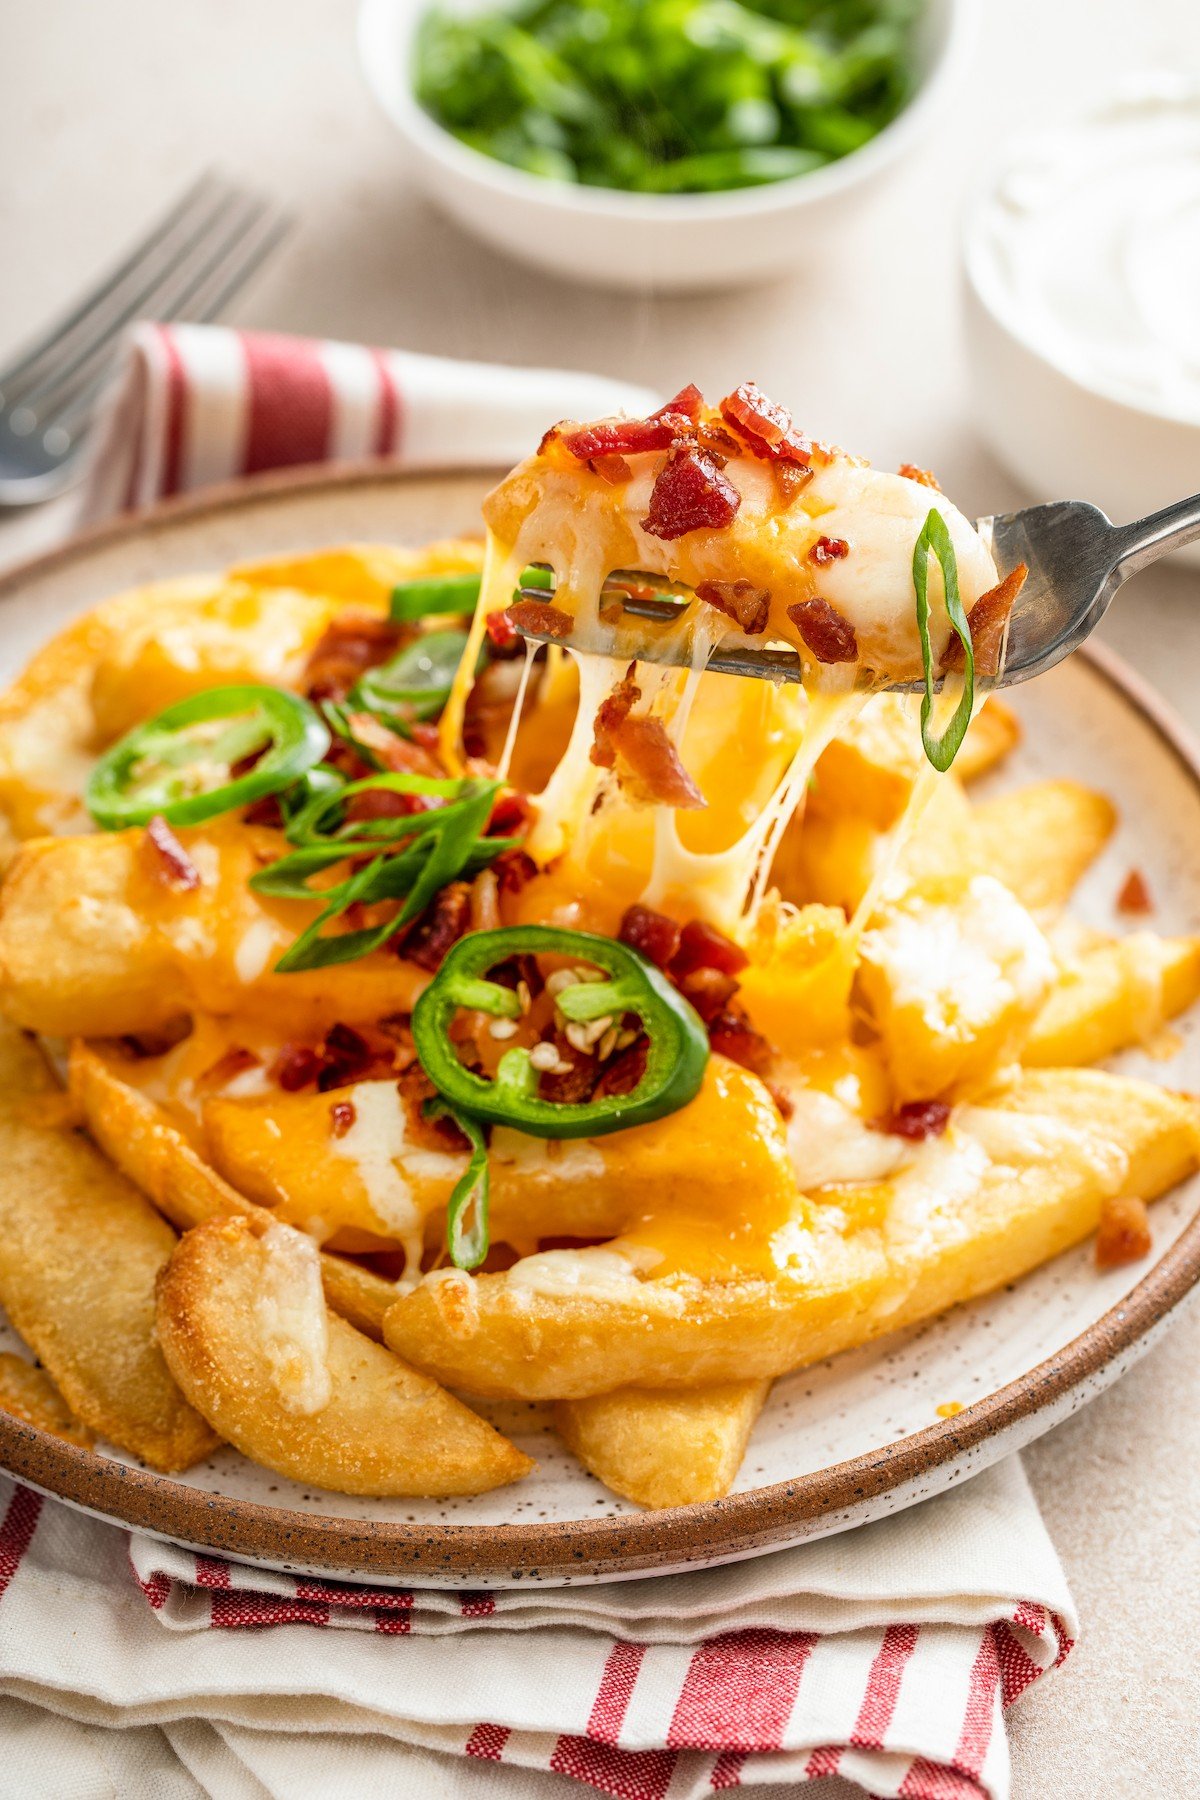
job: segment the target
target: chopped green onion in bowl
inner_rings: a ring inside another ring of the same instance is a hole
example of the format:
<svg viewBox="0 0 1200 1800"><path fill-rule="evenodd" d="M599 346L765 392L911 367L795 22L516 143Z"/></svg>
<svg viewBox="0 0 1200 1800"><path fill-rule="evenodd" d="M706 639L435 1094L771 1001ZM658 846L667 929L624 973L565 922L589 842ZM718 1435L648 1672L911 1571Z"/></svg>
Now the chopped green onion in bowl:
<svg viewBox="0 0 1200 1800"><path fill-rule="evenodd" d="M913 34L924 0L508 0L478 11L449 13L435 4L421 22L415 47L414 84L417 101L436 122L473 149L527 173L592 187L650 194L713 193L769 184L809 172L860 148L902 111L917 85Z"/></svg>

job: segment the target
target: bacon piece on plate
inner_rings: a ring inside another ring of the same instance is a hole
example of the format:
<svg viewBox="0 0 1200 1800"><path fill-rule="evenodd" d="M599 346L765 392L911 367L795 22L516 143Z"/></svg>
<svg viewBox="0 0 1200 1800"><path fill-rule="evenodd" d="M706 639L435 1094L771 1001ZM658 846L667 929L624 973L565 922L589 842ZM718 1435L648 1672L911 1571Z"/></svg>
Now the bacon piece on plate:
<svg viewBox="0 0 1200 1800"><path fill-rule="evenodd" d="M1116 1196L1105 1202L1097 1235L1095 1252L1097 1267L1107 1269L1142 1260L1152 1249L1152 1236L1145 1202L1141 1198Z"/></svg>
<svg viewBox="0 0 1200 1800"><path fill-rule="evenodd" d="M673 541L695 530L724 528L730 524L739 509L741 496L710 454L690 444L676 444L658 476L651 494L648 514L640 523L648 534L666 541Z"/></svg>
<svg viewBox="0 0 1200 1800"><path fill-rule="evenodd" d="M695 591L700 599L732 619L746 635L759 635L765 631L769 619L770 592L743 579L730 582L707 581L698 583Z"/></svg>
<svg viewBox="0 0 1200 1800"><path fill-rule="evenodd" d="M622 918L618 933L619 939L646 957L660 968L667 968L679 949L681 934L680 927L672 918L636 902L627 908Z"/></svg>
<svg viewBox="0 0 1200 1800"><path fill-rule="evenodd" d="M770 1069L773 1053L768 1040L755 1030L744 1016L737 1012L727 1011L719 1014L709 1023L709 1037L712 1050L756 1074L763 1075Z"/></svg>
<svg viewBox="0 0 1200 1800"><path fill-rule="evenodd" d="M710 967L700 967L681 977L678 984L680 990L705 1023L713 1021L727 1009L739 985L735 977Z"/></svg>
<svg viewBox="0 0 1200 1800"><path fill-rule="evenodd" d="M788 606L787 613L807 647L818 661L825 665L856 661L858 656L857 638L853 625L829 603L821 598L816 597Z"/></svg>
<svg viewBox="0 0 1200 1800"><path fill-rule="evenodd" d="M1138 869L1132 869L1127 876L1117 897L1116 905L1119 912L1128 915L1145 915L1154 911L1154 903L1149 887L1143 874Z"/></svg>
<svg viewBox="0 0 1200 1800"><path fill-rule="evenodd" d="M998 672L1004 635L1013 606L1023 587L1028 573L1026 564L1020 563L1004 577L1002 581L979 597L967 614L974 654L976 675L983 677L994 677ZM965 659L963 646L955 635L950 641L942 658L942 669L949 671L962 669Z"/></svg>
<svg viewBox="0 0 1200 1800"><path fill-rule="evenodd" d="M528 630L546 634L553 639L563 639L569 636L574 622L569 613L547 602L531 599L521 599L506 609L506 616L509 623L520 632Z"/></svg>
<svg viewBox="0 0 1200 1800"><path fill-rule="evenodd" d="M173 890L181 892L196 890L201 884L200 873L165 819L156 814L147 822L141 842L144 863L152 879Z"/></svg>
<svg viewBox="0 0 1200 1800"><path fill-rule="evenodd" d="M950 1104L939 1100L906 1102L878 1124L878 1128L890 1134L915 1142L942 1135L946 1130L951 1114Z"/></svg>
<svg viewBox="0 0 1200 1800"><path fill-rule="evenodd" d="M305 692L312 698L342 700L364 671L388 660L413 633L411 629L373 615L347 614L332 621L309 656L304 679Z"/></svg>
<svg viewBox="0 0 1200 1800"><path fill-rule="evenodd" d="M494 649L501 651L511 650L520 643L520 634L509 616L508 608L487 614L485 625L487 635Z"/></svg>
<svg viewBox="0 0 1200 1800"><path fill-rule="evenodd" d="M604 480L611 485L618 485L628 482L632 477L632 467L622 455L611 453L590 459L589 467Z"/></svg>
<svg viewBox="0 0 1200 1800"><path fill-rule="evenodd" d="M333 1102L330 1107L331 1135L336 1138L344 1137L355 1124L357 1116L353 1102L346 1100Z"/></svg>
<svg viewBox="0 0 1200 1800"><path fill-rule="evenodd" d="M749 959L741 947L717 928L702 920L694 919L684 926L681 936L679 949L672 961L671 973L678 980L700 968L716 969L723 974L735 976L747 967Z"/></svg>
<svg viewBox="0 0 1200 1800"><path fill-rule="evenodd" d="M568 451L580 461L592 461L598 458L613 455L629 456L669 448L678 434L675 422L666 415L641 420L613 419L582 427L566 435L562 440Z"/></svg>
<svg viewBox="0 0 1200 1800"><path fill-rule="evenodd" d="M254 1051L242 1046L232 1045L198 1077L196 1085L203 1089L219 1088L251 1069L261 1066L261 1059Z"/></svg>
<svg viewBox="0 0 1200 1800"><path fill-rule="evenodd" d="M315 1082L321 1069L321 1059L316 1050L309 1046L289 1043L282 1046L269 1071L270 1077L286 1092L296 1092Z"/></svg>
<svg viewBox="0 0 1200 1800"><path fill-rule="evenodd" d="M744 441L752 454L764 460L793 462L805 466L811 462L814 448L812 441L797 429L787 409L769 399L755 383L746 381L720 402L720 410L726 422Z"/></svg>
<svg viewBox="0 0 1200 1800"><path fill-rule="evenodd" d="M661 720L654 717L634 714L632 709L641 698L641 689L628 677L616 685L597 710L589 758L598 767L614 769L620 757L619 786L632 798L682 809L697 809L706 805L705 799L685 768Z"/></svg>
<svg viewBox="0 0 1200 1800"><path fill-rule="evenodd" d="M589 754L590 761L596 766L611 769L615 766L616 755L615 734L641 697L641 690L633 680L627 677L614 687L601 703L596 712L593 731L593 741Z"/></svg>

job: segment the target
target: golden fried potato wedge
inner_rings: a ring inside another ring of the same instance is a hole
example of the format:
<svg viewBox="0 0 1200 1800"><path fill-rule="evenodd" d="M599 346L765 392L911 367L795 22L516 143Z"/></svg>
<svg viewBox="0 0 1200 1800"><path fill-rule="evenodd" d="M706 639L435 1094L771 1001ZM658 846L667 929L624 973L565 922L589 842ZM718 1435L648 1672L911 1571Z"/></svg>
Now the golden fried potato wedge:
<svg viewBox="0 0 1200 1800"><path fill-rule="evenodd" d="M145 850L145 833L139 829L81 837L38 840L21 847L0 890L0 1009L17 1023L46 1035L104 1037L156 1032L193 1011L216 1014L249 1011L286 1034L307 1035L338 1021L353 1023L410 1008L427 975L384 951L332 969L278 975L273 965L314 915L307 902L261 900L247 885L250 875L282 851L279 834L226 819L178 835L201 878L199 887L182 890L162 882Z"/></svg>
<svg viewBox="0 0 1200 1800"><path fill-rule="evenodd" d="M1055 911L1066 903L1074 888L1106 844L1116 824L1116 812L1108 798L1072 780L1048 780L1012 790L978 804L974 819L980 868L996 876L1033 912Z"/></svg>
<svg viewBox="0 0 1200 1800"><path fill-rule="evenodd" d="M60 1097L38 1049L14 1027L0 1024L0 1297L14 1325L47 1370L70 1412L88 1427L162 1471L185 1468L209 1452L217 1441L208 1425L187 1403L166 1367L154 1333L154 1283L177 1242L170 1227L125 1177L65 1121ZM40 1121L51 1117L58 1102L59 1126Z"/></svg>
<svg viewBox="0 0 1200 1800"><path fill-rule="evenodd" d="M10 1352L2 1352L0 1356L0 1410L30 1425L85 1448L93 1446L95 1434L72 1413L45 1370Z"/></svg>
<svg viewBox="0 0 1200 1800"><path fill-rule="evenodd" d="M1164 1024L1200 998L1200 937L1161 938L1149 933L1138 933L1091 948L1064 970L1034 1024L1022 1050L1022 1061L1029 1066L1065 1066L1092 1063L1128 1047L1147 1042Z"/></svg>
<svg viewBox="0 0 1200 1800"><path fill-rule="evenodd" d="M344 1493L442 1496L480 1493L518 1479L532 1468L531 1461L463 1404L328 1310L322 1298L317 1254L311 1241L290 1227L247 1216L206 1222L185 1234L162 1274L158 1294L158 1331L166 1360L184 1392L224 1437L253 1461L294 1479Z"/></svg>
<svg viewBox="0 0 1200 1800"><path fill-rule="evenodd" d="M125 1069L126 1060L117 1048L74 1041L69 1062L71 1092L94 1139L117 1166L182 1232L211 1218L260 1214L261 1210L214 1171L156 1102L133 1085ZM369 1336L382 1338L382 1317L395 1298L394 1286L369 1270L335 1255L322 1254L321 1269L326 1296L332 1308ZM262 1223L268 1223L271 1215L262 1212Z"/></svg>
<svg viewBox="0 0 1200 1800"><path fill-rule="evenodd" d="M584 1399L558 1402L553 1416L559 1435L590 1472L619 1495L651 1509L681 1506L724 1497L740 1469L750 1435L771 1387L769 1381L736 1381L688 1392L628 1389Z"/></svg>
<svg viewBox="0 0 1200 1800"><path fill-rule="evenodd" d="M385 1319L385 1339L399 1354L460 1390L501 1397L580 1399L621 1386L685 1387L774 1376L926 1317L1012 1281L1095 1231L1107 1200L1120 1196L1157 1197L1200 1164L1200 1106L1190 1097L1089 1069L1026 1072L980 1105L959 1110L944 1137L929 1139L897 1175L872 1187L831 1189L827 1203L800 1201L789 1236L790 1270L777 1276L704 1281L688 1275L642 1280L617 1246L577 1252L567 1280L560 1262L530 1258L507 1273L474 1277L441 1270L397 1302Z"/></svg>
<svg viewBox="0 0 1200 1800"><path fill-rule="evenodd" d="M851 723L836 736L818 760L809 803L813 814L824 817L855 817L884 832L901 818L916 780L926 765L918 727L916 701L910 696L887 693L875 695ZM996 699L989 699L972 722L954 767L958 780L969 781L996 766L1019 742L1020 729L1013 713Z"/></svg>

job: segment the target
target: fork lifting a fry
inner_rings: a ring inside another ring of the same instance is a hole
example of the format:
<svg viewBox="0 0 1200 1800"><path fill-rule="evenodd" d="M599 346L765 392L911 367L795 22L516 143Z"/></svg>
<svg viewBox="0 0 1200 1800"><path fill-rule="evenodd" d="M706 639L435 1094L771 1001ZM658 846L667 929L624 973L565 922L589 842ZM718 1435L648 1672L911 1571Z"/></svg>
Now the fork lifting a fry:
<svg viewBox="0 0 1200 1800"><path fill-rule="evenodd" d="M48 644L0 703L0 1008L9 1022L0 1086L0 1298L56 1389L0 1378L0 1405L175 1469L224 1442L283 1476L353 1494L471 1495L527 1475L531 1461L472 1408L472 1399L548 1402L564 1443L615 1492L654 1507L719 1497L731 1484L772 1379L1012 1281L1096 1231L1104 1260L1148 1253L1146 1206L1200 1163L1196 1101L1089 1065L1150 1035L1200 996L1200 939L1061 930L1057 919L1114 827L1111 805L1078 783L1048 780L977 801L971 786L1017 744L1016 718L982 689L1012 651L1017 586L968 522L919 471L887 476L807 436L748 383L712 409L690 388L649 419L558 425L486 501L487 545L353 546L140 589L104 604ZM72 1040L65 1100L23 1032ZM802 679L744 681L725 671L770 652Z"/></svg>

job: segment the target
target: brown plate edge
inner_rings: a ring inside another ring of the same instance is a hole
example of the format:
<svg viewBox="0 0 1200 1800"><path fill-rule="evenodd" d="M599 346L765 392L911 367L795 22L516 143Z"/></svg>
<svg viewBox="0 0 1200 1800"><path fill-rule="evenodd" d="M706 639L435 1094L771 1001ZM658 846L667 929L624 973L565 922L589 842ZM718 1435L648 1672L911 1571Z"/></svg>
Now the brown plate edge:
<svg viewBox="0 0 1200 1800"><path fill-rule="evenodd" d="M1053 1356L963 1412L886 1446L787 1482L669 1511L536 1525L406 1525L307 1514L210 1493L74 1445L0 1412L0 1467L35 1487L93 1513L187 1544L269 1564L320 1568L337 1577L459 1577L462 1582L591 1579L755 1554L796 1540L798 1526L853 1511L922 1479L947 1462L967 1461L986 1440L1011 1431L1091 1381L1099 1388L1200 1281L1200 1212L1146 1275L1117 1304ZM164 502L142 514L101 524L0 574L0 598L29 579L130 536L278 496L426 479L492 475L490 467L403 469L372 463L276 471ZM1080 654L1146 719L1192 780L1200 787L1200 747L1160 696L1106 647L1092 642Z"/></svg>

